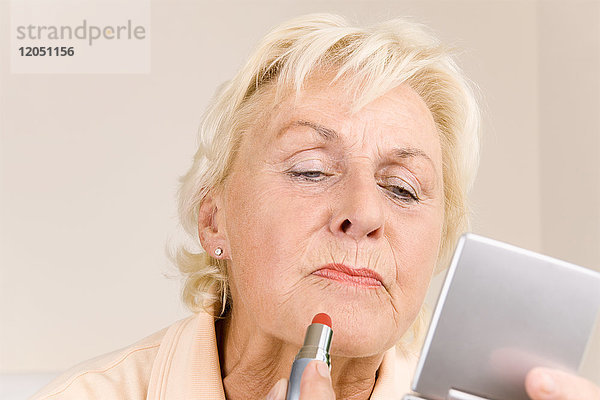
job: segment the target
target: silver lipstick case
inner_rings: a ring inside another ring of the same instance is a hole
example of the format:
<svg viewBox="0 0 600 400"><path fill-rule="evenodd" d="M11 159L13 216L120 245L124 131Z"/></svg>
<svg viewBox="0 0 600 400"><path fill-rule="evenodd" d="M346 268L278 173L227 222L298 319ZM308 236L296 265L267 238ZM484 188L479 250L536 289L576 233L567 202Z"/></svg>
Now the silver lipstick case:
<svg viewBox="0 0 600 400"><path fill-rule="evenodd" d="M329 326L318 323L314 323L308 326L303 345L294 360L292 367L288 384L286 400L298 400L300 395L300 384L303 372L307 364L313 360L319 360L324 362L331 368L329 351L333 332Z"/></svg>

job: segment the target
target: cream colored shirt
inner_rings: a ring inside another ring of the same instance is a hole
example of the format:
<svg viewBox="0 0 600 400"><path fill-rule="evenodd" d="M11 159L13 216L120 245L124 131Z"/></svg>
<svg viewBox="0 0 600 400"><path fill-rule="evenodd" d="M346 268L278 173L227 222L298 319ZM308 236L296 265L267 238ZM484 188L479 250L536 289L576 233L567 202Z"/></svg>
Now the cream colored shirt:
<svg viewBox="0 0 600 400"><path fill-rule="evenodd" d="M219 358L213 317L205 313L199 313L182 320L126 348L83 362L64 373L36 394L31 400L87 400L91 399L166 400L225 400L219 363ZM417 359L414 355L407 359L392 348L385 353L371 400L400 400L408 390Z"/></svg>

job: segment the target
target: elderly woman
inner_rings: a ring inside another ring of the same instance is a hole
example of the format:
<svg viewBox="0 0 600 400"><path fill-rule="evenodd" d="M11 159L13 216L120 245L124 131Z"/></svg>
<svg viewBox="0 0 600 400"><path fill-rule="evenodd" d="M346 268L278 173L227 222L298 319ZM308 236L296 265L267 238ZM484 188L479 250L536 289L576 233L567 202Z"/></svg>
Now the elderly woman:
<svg viewBox="0 0 600 400"><path fill-rule="evenodd" d="M292 362L303 341L305 329L317 312L331 315L335 333L331 351L331 373L323 362L311 362L303 372L301 399L400 399L409 386L416 359L415 345L423 333L418 317L432 274L446 265L457 238L468 227L467 193L473 181L478 159L478 109L469 85L443 46L421 26L398 19L366 29L352 27L335 15L311 15L287 22L268 34L238 74L221 89L205 116L200 131L200 145L190 170L182 179L178 202L182 224L203 249L180 248L175 260L186 277L184 300L196 314L127 348L84 363L55 381L35 399L264 399L284 399ZM599 388L579 377L552 370L536 369L529 373L525 388L533 399L599 399Z"/></svg>

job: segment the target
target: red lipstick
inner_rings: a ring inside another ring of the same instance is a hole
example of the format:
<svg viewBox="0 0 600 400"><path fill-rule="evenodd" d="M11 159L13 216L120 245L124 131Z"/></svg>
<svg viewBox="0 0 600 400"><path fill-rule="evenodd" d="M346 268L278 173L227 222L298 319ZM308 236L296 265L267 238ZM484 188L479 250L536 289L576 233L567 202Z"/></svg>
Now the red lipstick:
<svg viewBox="0 0 600 400"><path fill-rule="evenodd" d="M332 327L332 322L330 316L324 313L320 313L315 315L311 323L307 329L303 345L294 360L289 378L286 400L298 400L300 395L300 384L302 375L305 368L308 363L313 360L319 360L324 362L331 368L329 351L333 334Z"/></svg>
<svg viewBox="0 0 600 400"><path fill-rule="evenodd" d="M383 281L380 275L376 272L372 270L364 268L352 268L343 264L335 263L330 263L313 272L313 274L319 276L333 280L339 281L345 283L361 286L372 287L378 287L383 286Z"/></svg>
<svg viewBox="0 0 600 400"><path fill-rule="evenodd" d="M327 326L332 329L332 323L331 319L329 315L324 313L319 313L314 316L312 321L311 324L319 323Z"/></svg>

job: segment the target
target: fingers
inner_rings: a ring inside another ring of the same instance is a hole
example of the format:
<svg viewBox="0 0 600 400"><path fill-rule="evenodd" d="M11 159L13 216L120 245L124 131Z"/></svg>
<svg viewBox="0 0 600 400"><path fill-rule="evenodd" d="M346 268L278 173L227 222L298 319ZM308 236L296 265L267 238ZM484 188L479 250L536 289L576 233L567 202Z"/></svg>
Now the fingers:
<svg viewBox="0 0 600 400"><path fill-rule="evenodd" d="M600 388L591 382L581 377L558 370L546 368L534 368L528 373L525 383L526 390L529 396L534 400L600 400Z"/></svg>
<svg viewBox="0 0 600 400"><path fill-rule="evenodd" d="M335 394L332 385L328 366L324 362L318 361L311 361L305 368L303 372L300 387L300 400L335 400ZM288 381L284 378L276 383L267 395L265 400L285 400L286 396Z"/></svg>
<svg viewBox="0 0 600 400"><path fill-rule="evenodd" d="M275 384L271 390L267 395L265 400L285 400L286 396L287 386L288 382L286 378L282 378Z"/></svg>
<svg viewBox="0 0 600 400"><path fill-rule="evenodd" d="M335 400L335 394L333 389L328 365L321 361L311 361L306 367L303 373L300 386L300 400Z"/></svg>

